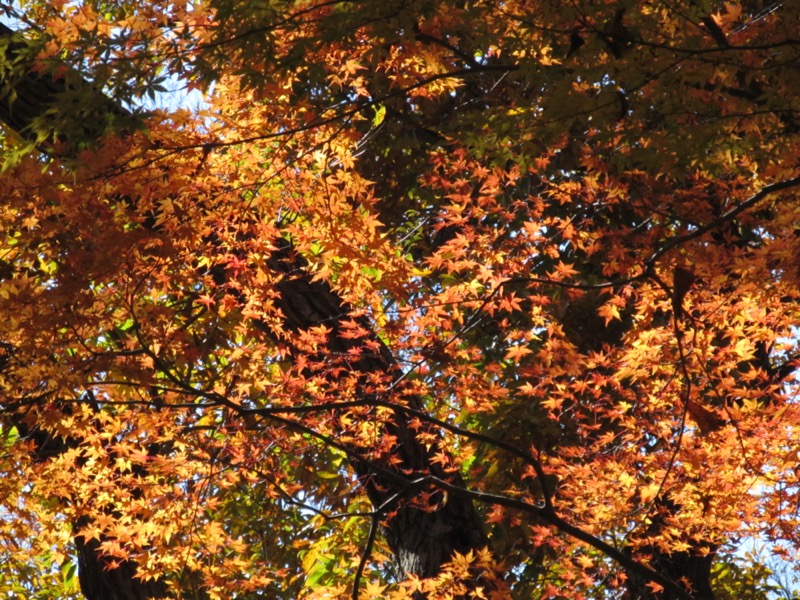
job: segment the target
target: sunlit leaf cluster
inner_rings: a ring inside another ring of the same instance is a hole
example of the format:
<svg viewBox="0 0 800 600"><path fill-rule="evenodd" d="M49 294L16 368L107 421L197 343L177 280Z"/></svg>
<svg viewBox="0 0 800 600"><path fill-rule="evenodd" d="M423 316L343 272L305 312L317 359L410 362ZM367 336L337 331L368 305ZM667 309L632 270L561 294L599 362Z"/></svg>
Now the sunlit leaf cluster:
<svg viewBox="0 0 800 600"><path fill-rule="evenodd" d="M636 598L644 599L763 597L792 590L779 564L796 562L800 548L800 408L796 400L800 303L800 163L799 13L790 1L505 1L395 0L134 2L26 1L0 7L19 30L0 39L0 118L3 124L0 232L0 592L13 597L100 597L91 588L106 577L128 582L133 598ZM191 93L201 100L172 103L169 88Z"/></svg>

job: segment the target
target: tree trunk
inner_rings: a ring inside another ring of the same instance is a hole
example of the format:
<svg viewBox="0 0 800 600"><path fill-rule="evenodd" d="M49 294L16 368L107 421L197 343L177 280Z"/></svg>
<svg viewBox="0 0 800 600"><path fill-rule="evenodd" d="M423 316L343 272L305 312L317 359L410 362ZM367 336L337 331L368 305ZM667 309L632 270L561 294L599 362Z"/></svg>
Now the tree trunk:
<svg viewBox="0 0 800 600"><path fill-rule="evenodd" d="M647 546L637 551L633 557L638 562L648 564L654 570L678 584L695 600L714 600L711 582L711 569L718 547L710 542L691 541L691 549L670 552L651 546ZM669 522L675 519L681 507L668 498L661 498L656 502L650 515L650 523L645 530L648 538L670 539L664 532L669 526ZM676 600L676 596L668 590L656 590L639 577L629 572L625 600Z"/></svg>
<svg viewBox="0 0 800 600"><path fill-rule="evenodd" d="M146 582L136 577L136 567L134 562L115 560L103 556L100 547L101 541L94 539L87 541L78 532L90 523L89 518L83 517L72 524L78 569L78 575L81 591L87 600L151 600L168 597L164 581L154 580ZM17 418L14 424L22 437L35 442L34 461L46 461L76 446L75 440L53 436L40 429L31 428L24 422L24 418Z"/></svg>
<svg viewBox="0 0 800 600"><path fill-rule="evenodd" d="M129 561L124 561L113 564L111 560L102 556L99 547L100 541L92 539L88 542L83 541L82 536L74 536L77 552L79 581L83 595L88 600L150 600L167 597L166 587L163 581L153 580L145 582L136 577L136 565Z"/></svg>
<svg viewBox="0 0 800 600"><path fill-rule="evenodd" d="M374 506L395 512L385 527L386 538L395 556L398 569L404 575L435 576L455 552L464 553L486 547L487 541L481 518L470 500L432 490L413 490L411 481L432 475L462 486L460 478L437 467L431 460L433 450L428 450L418 441L416 433L409 427L404 413L398 409L386 432L398 440L394 458L399 460L397 464L376 466L368 461L354 460L353 466ZM278 241L279 246L269 265L285 275L277 286L280 293L279 306L285 317L285 329L297 332L321 324L334 328L325 350L332 356L342 356L360 342L342 336L341 321L349 318L350 310L325 282L313 281L302 259L293 250L290 244ZM143 582L137 579L135 566L130 561L115 565L101 555L96 540L85 542L81 536L76 536L81 589L88 600L141 600L164 597L165 589L161 582ZM63 83L49 77L28 73L11 81L0 81L0 119L22 136L32 138L28 127L51 106L64 88ZM380 345L381 353L365 355L348 363L350 370L365 375L384 375L388 378L398 375L398 369L388 349L373 334L369 340ZM409 504L407 494L433 491L428 507ZM7 57L19 51L19 44L13 43L7 48ZM42 447L52 454L54 441L42 440ZM11 36L14 32L0 24L0 36ZM123 108L110 106L109 111L115 114ZM388 508L386 502L396 498L397 502ZM10 102L12 88L18 100ZM407 400L416 408L421 408L412 398Z"/></svg>
<svg viewBox="0 0 800 600"><path fill-rule="evenodd" d="M711 585L711 568L715 555L713 551L705 555L689 552L675 552L671 554L655 553L649 561L649 566L654 570L682 586L693 599L700 600L715 600ZM629 573L624 600L680 600L668 590L655 590L639 577Z"/></svg>
<svg viewBox="0 0 800 600"><path fill-rule="evenodd" d="M380 508L393 497L400 497L399 509L386 525L385 534L401 574L431 577L439 573L442 565L450 560L455 552L462 554L484 548L488 545L481 518L470 500L453 495L434 494L427 508L411 505L403 498L413 480L433 476L464 485L459 476L444 472L431 459L436 447L428 450L419 442L416 432L410 428L405 414L398 409L387 427L387 434L396 438L392 466L379 464L381 471L357 459L352 463L374 507ZM352 319L351 310L325 282L313 280L305 268L304 262L288 242L277 240L278 247L268 264L272 270L284 274L276 286L280 294L277 304L285 318L284 326L287 331L298 331L321 325L331 328L324 351L325 355L347 361L350 372L368 376L383 375L390 381L401 373L391 354L374 334L370 333L367 339L354 339L343 336L342 321ZM350 349L365 347L366 341L381 351L364 353L353 359L348 359ZM404 398L413 409L423 409L416 397ZM371 331L368 323L362 322L364 329ZM397 476L386 476L388 470Z"/></svg>

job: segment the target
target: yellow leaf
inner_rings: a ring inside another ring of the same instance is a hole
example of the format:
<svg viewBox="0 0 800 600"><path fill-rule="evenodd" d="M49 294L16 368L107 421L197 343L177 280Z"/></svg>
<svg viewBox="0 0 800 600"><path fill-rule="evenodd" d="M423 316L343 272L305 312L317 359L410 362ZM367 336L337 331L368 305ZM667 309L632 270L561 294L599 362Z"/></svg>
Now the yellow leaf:
<svg viewBox="0 0 800 600"><path fill-rule="evenodd" d="M364 589L367 598L381 598L386 587L385 585L381 585L374 581L368 581Z"/></svg>
<svg viewBox="0 0 800 600"><path fill-rule="evenodd" d="M593 561L588 557L584 555L580 555L576 557L576 561L581 568L588 569L593 567L594 565Z"/></svg>
<svg viewBox="0 0 800 600"><path fill-rule="evenodd" d="M652 483L640 489L640 496L643 503L647 503L652 501L656 496L660 489L660 484L656 483Z"/></svg>
<svg viewBox="0 0 800 600"><path fill-rule="evenodd" d="M616 305L610 304L605 304L598 308L598 312L599 316L603 317L606 325L612 320L622 320L618 309Z"/></svg>

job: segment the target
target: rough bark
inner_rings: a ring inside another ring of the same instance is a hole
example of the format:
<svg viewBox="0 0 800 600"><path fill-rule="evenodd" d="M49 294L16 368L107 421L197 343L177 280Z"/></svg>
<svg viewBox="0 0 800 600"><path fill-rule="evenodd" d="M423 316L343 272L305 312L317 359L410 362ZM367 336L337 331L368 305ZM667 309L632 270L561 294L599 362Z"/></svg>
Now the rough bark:
<svg viewBox="0 0 800 600"><path fill-rule="evenodd" d="M163 581L154 580L142 581L136 577L136 565L129 561L114 562L102 556L99 546L100 542L93 539L86 543L80 535L74 538L77 553L79 581L83 595L88 600L151 600L168 597L166 587Z"/></svg>
<svg viewBox="0 0 800 600"><path fill-rule="evenodd" d="M411 429L402 411L396 411L385 432L397 440L392 458L400 462L383 468L399 477L392 477L359 460L354 460L353 465L373 505L378 508L394 497L400 498L399 509L386 525L385 535L395 557L398 568L402 573L430 577L439 573L443 564L451 559L455 552L464 553L486 547L488 543L481 518L470 500L452 495L435 494L426 508L403 501L411 481L431 475L463 485L459 477L443 472L432 460L432 450L427 450L418 440L416 432ZM270 262L270 268L283 275L276 287L280 293L278 305L285 318L284 328L293 332L324 324L331 329L324 352L331 357L348 357L350 350L369 341L371 346L378 346L381 351L361 355L354 359L345 359L351 372L371 376L380 375L390 379L400 373L388 349L371 333L367 341L343 337L342 321L351 319L352 310L325 282L313 280L304 268L303 261L287 242L278 242L279 246ZM417 398L403 398L412 408L422 409Z"/></svg>
<svg viewBox="0 0 800 600"><path fill-rule="evenodd" d="M655 553L648 562L654 570L682 586L691 597L696 600L715 600L711 584L711 568L715 555L713 551L706 554L701 554L696 552ZM639 577L629 573L629 577L624 600L678 600L678 597L668 590L655 590Z"/></svg>
<svg viewBox="0 0 800 600"><path fill-rule="evenodd" d="M0 52L4 53L0 60L0 121L28 141L41 144L33 125L57 104L59 95L71 85L91 86L79 77L75 77L69 84L64 79L56 79L46 74L18 69L18 61L25 61L27 44L14 30L0 24ZM130 561L111 561L101 553L98 540L85 541L81 535L75 535L74 539L81 591L87 600L149 600L168 597L164 581L143 581L136 577L136 565ZM66 450L70 445L70 441L55 437L37 429L31 430L21 417L14 424L24 437L28 437L36 443L35 460L46 460ZM122 107L95 91L94 95L98 105L109 114L122 116L129 114ZM71 525L76 532L86 523L75 522ZM40 146L40 150L47 152L52 151L52 146ZM103 122L103 114L97 114L95 122Z"/></svg>
<svg viewBox="0 0 800 600"><path fill-rule="evenodd" d="M0 120L24 139L34 144L43 153L64 158L75 156L80 149L94 144L113 127L120 129L136 128L135 118L131 113L73 70L62 72L57 76L31 67L32 42L6 26L0 23Z"/></svg>
<svg viewBox="0 0 800 600"><path fill-rule="evenodd" d="M78 575L81 591L87 600L152 600L168 597L165 582L157 580L144 581L136 577L136 567L134 562L115 560L103 556L100 547L101 540L92 539L88 541L76 533L89 524L88 519L84 517L71 524L75 533L73 540L75 545L78 568ZM40 429L29 429L22 415L10 415L22 438L32 440L35 444L33 459L37 461L47 461L77 445L74 440L54 436Z"/></svg>
<svg viewBox="0 0 800 600"><path fill-rule="evenodd" d="M435 576L455 552L464 553L486 547L487 541L481 518L470 500L452 495L434 494L428 506L413 505L406 496L412 493L411 482L427 475L434 475L458 485L463 484L458 477L444 472L431 461L431 452L420 443L402 411L396 411L394 420L387 426L387 433L398 439L395 452L400 464L377 468L369 461L355 459L352 466L359 476L368 496L376 508L385 508L388 500L398 499L390 508L396 513L387 522L385 534L401 573L427 577ZM280 244L270 265L284 275L277 286L280 293L279 306L285 317L285 329L298 331L322 324L333 328L325 350L332 356L342 356L357 343L343 336L340 323L349 317L350 310L325 282L313 281L302 261L288 244ZM113 564L101 555L96 541L86 542L76 535L81 589L88 600L143 600L166 597L163 582L143 582L137 579L135 566L131 563ZM42 77L28 73L9 82L0 75L0 120L24 137L32 135L30 125L53 104L64 84L47 76ZM398 369L388 350L383 345L379 354L364 355L348 364L357 373L392 377ZM20 44L15 42L6 47L6 56L15 60ZM13 31L0 24L0 38L13 35ZM43 441L42 447L53 453L52 440Z"/></svg>
<svg viewBox="0 0 800 600"><path fill-rule="evenodd" d="M15 73L14 68L19 60L23 60L27 45L15 31L0 23L0 41L4 54L0 76L0 120L13 130L24 137L30 126L54 101L57 95L64 87L51 78L32 72Z"/></svg>

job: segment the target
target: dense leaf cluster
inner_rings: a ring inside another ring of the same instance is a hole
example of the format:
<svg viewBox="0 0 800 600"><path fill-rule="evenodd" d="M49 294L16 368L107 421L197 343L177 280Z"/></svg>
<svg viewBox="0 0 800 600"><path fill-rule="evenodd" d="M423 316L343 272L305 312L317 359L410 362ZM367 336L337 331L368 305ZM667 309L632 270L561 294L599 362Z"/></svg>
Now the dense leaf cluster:
<svg viewBox="0 0 800 600"><path fill-rule="evenodd" d="M797 380L800 283L798 221L800 12L789 2L750 0L735 2L358 0L153 2L28 0L0 7L20 28L0 28L0 118L3 122L0 235L0 592L20 597L153 598L548 598L711 599L792 594L792 574L757 546L790 563L800 549ZM169 101L166 89L178 87L203 98L192 107Z"/></svg>

